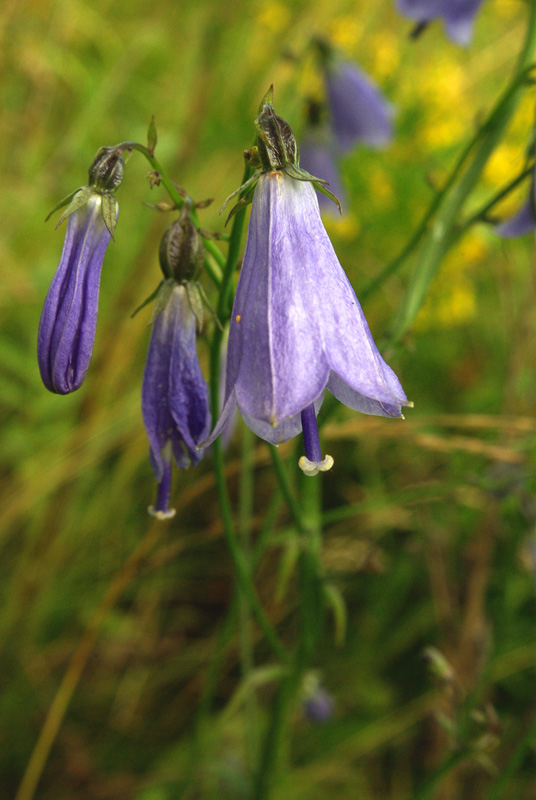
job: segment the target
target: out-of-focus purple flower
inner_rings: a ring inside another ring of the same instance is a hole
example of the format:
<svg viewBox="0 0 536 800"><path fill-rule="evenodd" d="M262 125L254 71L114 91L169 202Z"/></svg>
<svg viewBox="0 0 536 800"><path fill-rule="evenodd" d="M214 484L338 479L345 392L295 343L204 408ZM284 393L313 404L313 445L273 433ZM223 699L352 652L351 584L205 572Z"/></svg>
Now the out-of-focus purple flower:
<svg viewBox="0 0 536 800"><path fill-rule="evenodd" d="M236 405L245 422L257 435L274 444L284 441L303 431L305 455L300 461L303 472L312 475L330 468L333 462L330 456L322 459L316 417L326 388L349 407L367 414L401 417L401 406L409 404L397 377L379 354L356 296L338 260L322 223L312 177L300 169L295 158L294 138L288 123L276 116L271 105L265 104L257 120L258 140L264 171L257 173L246 249L231 317L224 406L220 419L205 446L218 436Z"/></svg>
<svg viewBox="0 0 536 800"><path fill-rule="evenodd" d="M448 36L458 44L466 45L471 41L475 17L483 0L397 0L397 6L401 13L420 23L428 23L438 18L443 18Z"/></svg>
<svg viewBox="0 0 536 800"><path fill-rule="evenodd" d="M383 147L391 141L393 134L393 107L366 74L354 64L348 61L340 61L332 57L325 63L325 81L333 131L341 151L346 152L359 143L365 143L374 147Z"/></svg>
<svg viewBox="0 0 536 800"><path fill-rule="evenodd" d="M517 213L495 227L495 231L501 238L515 238L534 231L536 227L536 219L534 205L535 189L533 180L531 187L530 197Z"/></svg>
<svg viewBox="0 0 536 800"><path fill-rule="evenodd" d="M188 284L179 284L172 278L163 282L156 300L156 307L142 388L142 414L150 446L150 459L158 485L156 504L148 510L160 520L174 516L175 510L169 508L171 485L171 463L173 457L178 467L182 469L199 462L203 454L196 446L206 437L210 429L210 418L208 389L199 365L196 342L196 319L189 296L194 287Z"/></svg>
<svg viewBox="0 0 536 800"><path fill-rule="evenodd" d="M302 707L303 715L310 721L314 723L324 723L329 721L333 715L335 707L333 696L319 685L314 692L312 692L304 699Z"/></svg>
<svg viewBox="0 0 536 800"><path fill-rule="evenodd" d="M90 169L90 186L81 188L72 197L70 204L60 218L59 224L68 217L67 230L60 262L45 301L39 325L38 340L38 360L42 381L51 392L66 394L77 390L84 380L92 354L97 320L100 278L103 261L118 215L118 204L112 192L122 180L124 165L121 153L115 148L101 148Z"/></svg>
<svg viewBox="0 0 536 800"><path fill-rule="evenodd" d="M345 192L342 183L333 142L324 127L310 128L306 131L300 146L300 165L313 175L325 180L331 191L339 200L344 211L346 204ZM336 208L332 201L319 191L317 195L320 208L322 212L331 213L336 213Z"/></svg>

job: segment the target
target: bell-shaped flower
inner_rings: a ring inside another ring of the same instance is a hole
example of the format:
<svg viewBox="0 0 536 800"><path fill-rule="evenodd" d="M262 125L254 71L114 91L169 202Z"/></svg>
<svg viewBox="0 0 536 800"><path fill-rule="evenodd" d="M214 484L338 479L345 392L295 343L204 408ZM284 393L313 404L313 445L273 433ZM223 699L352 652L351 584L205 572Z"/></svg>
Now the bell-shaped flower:
<svg viewBox="0 0 536 800"><path fill-rule="evenodd" d="M201 371L197 354L195 301L193 284L181 284L172 279L163 281L157 297L151 336L142 387L142 414L150 446L150 459L158 486L156 504L148 510L160 520L173 516L175 511L169 507L172 456L178 468L183 469L199 462L203 454L196 446L207 436L210 429L210 418L208 388Z"/></svg>
<svg viewBox="0 0 536 800"><path fill-rule="evenodd" d="M462 45L467 45L471 41L475 17L483 0L397 0L397 6L401 13L417 21L418 25L425 25L438 18L443 18L448 36L455 42Z"/></svg>
<svg viewBox="0 0 536 800"><path fill-rule="evenodd" d="M346 405L363 413L400 418L402 406L409 404L398 379L379 353L353 289L336 256L321 219L312 176L302 172L296 162L287 156L293 152L290 127L266 104L256 123L260 131L259 148L262 158L262 135L264 123L269 133L269 144L275 141L278 120L286 126L280 139L287 150L279 156L279 169L266 169L269 163L274 167L275 157L271 152L269 162L263 159L264 170L256 179L246 249L231 316L223 413L205 446L219 434L236 405L248 426L262 438L274 444L284 441L303 431L305 454L299 464L307 475L330 468L333 462L330 456L322 459L316 416L327 388Z"/></svg>
<svg viewBox="0 0 536 800"><path fill-rule="evenodd" d="M90 186L81 188L58 207L71 201L57 225L68 218L66 235L60 262L45 300L38 331L38 362L43 383L51 392L67 394L78 389L84 380L93 350L97 318L101 270L105 254L114 229L118 214L118 205L113 192L122 180L124 165L122 154L115 148L103 148L98 154L90 169Z"/></svg>
<svg viewBox="0 0 536 800"><path fill-rule="evenodd" d="M335 137L342 152L347 152L360 142L375 147L384 147L391 141L393 134L393 108L370 78L352 62L330 59L325 65L325 80L332 127Z"/></svg>

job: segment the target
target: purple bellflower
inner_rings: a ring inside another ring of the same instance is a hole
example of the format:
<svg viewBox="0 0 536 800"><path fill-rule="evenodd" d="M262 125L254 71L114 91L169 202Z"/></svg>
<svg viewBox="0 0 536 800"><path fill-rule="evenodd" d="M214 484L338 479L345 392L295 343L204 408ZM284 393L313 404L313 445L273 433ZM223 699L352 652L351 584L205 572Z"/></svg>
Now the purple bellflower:
<svg viewBox="0 0 536 800"><path fill-rule="evenodd" d="M265 103L256 122L261 167L244 187L255 185L245 254L235 297L230 326L224 405L220 419L204 447L220 434L236 405L245 422L257 435L275 445L303 432L305 455L299 460L302 469L307 476L329 469L333 463L331 456L322 457L316 417L327 387L342 403L364 413L401 418L401 406L410 405L396 376L379 354L356 296L339 262L323 226L313 185L325 192L322 182L300 168L296 141L289 124L276 115L271 105Z"/></svg>
<svg viewBox="0 0 536 800"><path fill-rule="evenodd" d="M467 45L471 41L475 17L483 0L397 0L397 6L401 13L417 21L419 28L438 18L443 18L448 36L455 42L462 45Z"/></svg>
<svg viewBox="0 0 536 800"><path fill-rule="evenodd" d="M84 380L91 358L95 335L98 308L100 277L103 260L117 220L118 204L113 192L121 182L124 170L122 153L116 148L102 148L98 153L89 171L90 185L80 189L66 199L59 207L71 202L61 216L58 225L68 217L66 236L59 265L44 303L38 334L38 362L43 383L52 393L67 394L78 389Z"/></svg>
<svg viewBox="0 0 536 800"><path fill-rule="evenodd" d="M393 106L389 103L367 75L353 63L346 61L339 62L333 61L326 64L325 81L334 135L342 152L346 152L361 142L374 147L384 147L391 141L393 134Z"/></svg>
<svg viewBox="0 0 536 800"><path fill-rule="evenodd" d="M152 330L142 388L142 414L150 446L150 459L158 486L155 506L148 509L151 514L161 520L175 516L175 510L169 508L172 458L180 469L199 464L203 453L196 447L210 432L210 417L208 388L202 374L197 355L196 328L202 325L203 308L199 290L195 279L203 260L203 248L197 230L187 215L187 207L185 203L186 210L164 235L160 249L160 261L165 278L160 285L156 298L152 324Z"/></svg>

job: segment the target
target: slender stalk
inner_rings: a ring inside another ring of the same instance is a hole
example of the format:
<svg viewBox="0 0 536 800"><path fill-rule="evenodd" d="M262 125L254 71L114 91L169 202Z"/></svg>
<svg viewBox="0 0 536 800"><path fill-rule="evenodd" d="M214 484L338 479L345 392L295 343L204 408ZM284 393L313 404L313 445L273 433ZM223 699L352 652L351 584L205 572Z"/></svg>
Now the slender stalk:
<svg viewBox="0 0 536 800"><path fill-rule="evenodd" d="M180 209L184 203L184 199L173 182L169 177L167 173L153 153L144 146L136 142L125 142L118 146L126 150L135 150L141 153L150 163L154 171L158 173L160 181L176 206ZM222 280L222 269L226 263L226 259L214 242L210 240L205 240L204 245L206 252L208 252L214 261L216 266L212 265L208 259L205 260L205 269L215 284L220 287ZM199 220L194 208L190 212L190 217L199 228Z"/></svg>
<svg viewBox="0 0 536 800"><path fill-rule="evenodd" d="M391 338L393 342L400 341L414 320L424 301L428 287L436 273L444 256L451 245L454 225L464 204L480 177L484 168L497 145L517 105L530 65L536 45L536 2L531 0L525 41L516 66L514 76L479 132L479 142L471 162L461 177L442 198L441 205L434 224L429 231L422 248L410 284L396 318Z"/></svg>
<svg viewBox="0 0 536 800"><path fill-rule="evenodd" d="M244 596L241 592L239 600L239 632L241 667L242 679L248 687L245 703L246 726L245 749L246 763L249 769L253 771L257 750L257 709L255 687L248 684L248 678L254 667L254 655L250 611ZM242 455L239 492L239 532L243 551L249 566L250 574L252 570L251 533L251 524L253 508L253 494L254 490L253 467L254 441L253 434L245 424L242 429Z"/></svg>

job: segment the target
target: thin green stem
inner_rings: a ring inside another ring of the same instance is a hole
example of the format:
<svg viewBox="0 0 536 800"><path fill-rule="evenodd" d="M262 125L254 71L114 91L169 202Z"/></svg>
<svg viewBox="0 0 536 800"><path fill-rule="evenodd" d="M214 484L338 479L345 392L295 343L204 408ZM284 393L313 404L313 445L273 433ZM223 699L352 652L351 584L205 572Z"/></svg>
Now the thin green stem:
<svg viewBox="0 0 536 800"><path fill-rule="evenodd" d="M301 507L292 489L288 475L278 451L273 445L269 445L269 451L279 484L284 498L294 521L300 533L307 533L308 529Z"/></svg>
<svg viewBox="0 0 536 800"><path fill-rule="evenodd" d="M184 203L184 199L173 182L169 177L167 173L158 160L149 149L137 142L125 142L118 146L126 150L135 150L141 153L149 162L153 168L158 174L161 182L175 205L180 209ZM222 282L222 269L225 265L226 259L214 242L210 240L204 240L205 251L210 254L216 265L211 263L208 259L205 259L205 269L216 286L220 286ZM198 228L199 226L199 220L194 208L190 213L191 218Z"/></svg>
<svg viewBox="0 0 536 800"><path fill-rule="evenodd" d="M249 676L254 668L253 644L250 611L245 597L241 592L239 600L239 633L241 668L242 678L248 688L245 704L246 725L245 753L247 766L253 771L257 750L257 709L255 687L248 682ZM253 433L244 425L242 431L242 454L239 491L239 533L243 552L248 563L251 575L252 563L251 540L250 542L253 505L254 479L253 465L254 445Z"/></svg>
<svg viewBox="0 0 536 800"><path fill-rule="evenodd" d="M492 209L496 205L508 195L529 176L534 173L534 164L525 169L513 180L497 193L485 204L477 211L472 214L461 226L461 232L465 232L473 225L479 222L485 221L487 216Z"/></svg>
<svg viewBox="0 0 536 800"><path fill-rule="evenodd" d="M451 245L457 218L478 180L491 155L495 149L517 105L523 84L526 80L529 67L536 45L536 4L534 0L530 3L529 17L525 41L516 66L514 76L479 132L479 142L471 162L461 177L442 198L441 207L433 224L423 244L411 281L396 319L391 337L393 342L399 342L409 328L423 304L429 286L438 269L443 258Z"/></svg>

